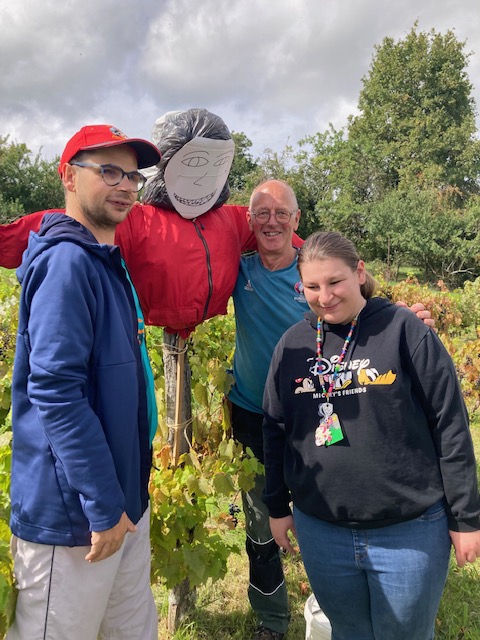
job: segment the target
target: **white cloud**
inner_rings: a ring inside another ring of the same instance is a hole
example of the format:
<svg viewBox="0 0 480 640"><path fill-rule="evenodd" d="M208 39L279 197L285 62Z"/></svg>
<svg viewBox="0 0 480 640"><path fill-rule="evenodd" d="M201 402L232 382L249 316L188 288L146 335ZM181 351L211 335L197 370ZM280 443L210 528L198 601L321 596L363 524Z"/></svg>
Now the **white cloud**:
<svg viewBox="0 0 480 640"><path fill-rule="evenodd" d="M363 76L368 73L375 47L388 35L396 39L406 36L417 19L421 30L454 31L459 40L467 40L466 51L474 51L468 69L477 103L480 95L480 14L477 0L423 0L397 0L285 0L140 0L121 2L114 0L63 0L24 0L14 5L8 0L0 0L0 58L3 64L0 79L0 134L28 144L35 152L42 146L45 157L60 153L67 138L86 122L111 122L131 135L149 137L154 120L165 111L201 105L221 115L232 130L243 131L254 141L254 154L259 154L267 146L281 152L286 143L295 143L306 135L325 130L330 122L341 128L350 112L354 114Z"/></svg>

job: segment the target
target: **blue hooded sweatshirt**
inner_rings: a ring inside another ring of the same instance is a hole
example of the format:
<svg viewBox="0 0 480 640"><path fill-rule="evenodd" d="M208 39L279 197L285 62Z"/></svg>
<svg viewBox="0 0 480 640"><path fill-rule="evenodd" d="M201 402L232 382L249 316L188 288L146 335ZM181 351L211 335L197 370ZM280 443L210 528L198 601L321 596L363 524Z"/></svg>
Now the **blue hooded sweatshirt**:
<svg viewBox="0 0 480 640"><path fill-rule="evenodd" d="M148 506L148 482L151 458L146 390L137 332L137 316L131 287L122 264L118 247L98 244L94 236L80 223L63 214L54 213L45 216L38 234L31 234L29 244L17 273L22 289L12 388L12 412L13 446L11 484L11 530L17 537L36 543L70 546L90 545L90 531L102 531L117 525L123 511L136 524Z"/></svg>

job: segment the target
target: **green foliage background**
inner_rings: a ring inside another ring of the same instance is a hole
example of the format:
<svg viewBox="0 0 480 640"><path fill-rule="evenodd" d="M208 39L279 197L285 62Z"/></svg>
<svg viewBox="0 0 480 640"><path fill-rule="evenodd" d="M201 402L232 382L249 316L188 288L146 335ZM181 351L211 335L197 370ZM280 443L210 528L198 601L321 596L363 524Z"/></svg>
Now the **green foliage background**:
<svg viewBox="0 0 480 640"><path fill-rule="evenodd" d="M232 380L226 369L231 365L234 344L234 319L231 308L227 316L214 318L198 328L190 339L188 349L192 372L193 406L193 438L191 451L182 457L177 468L173 468L166 436L162 357L162 330L152 327L148 335L149 351L153 362L159 406L160 431L155 443L155 468L152 473L150 489L152 500L152 580L170 588L187 579L192 586L199 586L225 577L229 555L242 551L237 538L226 534L234 527L232 518L226 509L227 503L238 501L239 490L251 487L255 474L262 471L262 467L250 452L243 454L240 447L230 438L228 414L223 409L223 398ZM381 266L378 262L375 266L381 293L394 301L401 299L410 304L421 300L430 309L441 337L454 359L472 422L473 437L480 452L480 278L452 291L443 286L434 288L421 284L413 277L394 283L383 279ZM17 317L18 287L13 273L0 269L0 638L13 611L14 595L11 558L8 549L10 534L8 526L11 428L10 416L11 378ZM458 614L451 616L452 608L444 604L440 621L446 631L444 637L449 638L449 624L459 625ZM457 570L453 570L447 586L446 597L461 590ZM470 611L465 611L460 618L470 620Z"/></svg>

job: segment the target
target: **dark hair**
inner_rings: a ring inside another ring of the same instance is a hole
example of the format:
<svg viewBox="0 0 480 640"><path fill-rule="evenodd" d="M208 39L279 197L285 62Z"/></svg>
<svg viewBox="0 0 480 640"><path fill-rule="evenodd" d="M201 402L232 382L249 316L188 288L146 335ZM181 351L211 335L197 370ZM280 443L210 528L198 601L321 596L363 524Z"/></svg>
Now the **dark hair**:
<svg viewBox="0 0 480 640"><path fill-rule="evenodd" d="M88 160L92 151L88 152L87 150L80 150L68 161L71 165L72 162L83 162Z"/></svg>
<svg viewBox="0 0 480 640"><path fill-rule="evenodd" d="M104 150L104 148L95 148L93 149L86 149L78 151L68 162L71 164L73 162L82 162L95 161L96 156Z"/></svg>
<svg viewBox="0 0 480 640"><path fill-rule="evenodd" d="M338 258L344 261L352 270L356 270L359 260L361 259L355 246L351 241L338 232L315 232L308 237L299 252L297 266L300 273L303 265L312 261L333 258ZM372 275L366 270L366 282L360 286L361 293L364 298L368 299L372 297L376 288L376 283Z"/></svg>
<svg viewBox="0 0 480 640"><path fill-rule="evenodd" d="M90 151L84 150L80 150L67 162L70 164L74 162L83 162L87 161L91 159L91 154L92 154L94 150ZM66 203L67 193L68 191L64 185L63 188L64 195L65 205Z"/></svg>

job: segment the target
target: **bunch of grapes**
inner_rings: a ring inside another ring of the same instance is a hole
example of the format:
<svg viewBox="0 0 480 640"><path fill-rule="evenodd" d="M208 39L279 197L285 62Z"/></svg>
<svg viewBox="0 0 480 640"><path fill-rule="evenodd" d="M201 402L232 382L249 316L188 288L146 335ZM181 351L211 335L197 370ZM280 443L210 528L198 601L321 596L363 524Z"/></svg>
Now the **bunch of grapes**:
<svg viewBox="0 0 480 640"><path fill-rule="evenodd" d="M231 517L231 522L233 523L234 527L236 527L238 523L238 521L237 514L242 510L234 503L230 503L229 506L229 514Z"/></svg>

